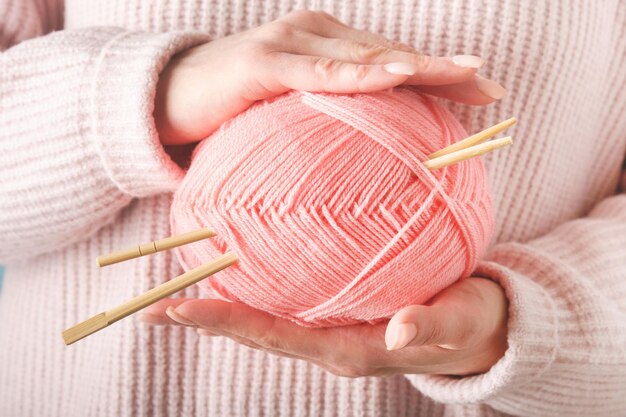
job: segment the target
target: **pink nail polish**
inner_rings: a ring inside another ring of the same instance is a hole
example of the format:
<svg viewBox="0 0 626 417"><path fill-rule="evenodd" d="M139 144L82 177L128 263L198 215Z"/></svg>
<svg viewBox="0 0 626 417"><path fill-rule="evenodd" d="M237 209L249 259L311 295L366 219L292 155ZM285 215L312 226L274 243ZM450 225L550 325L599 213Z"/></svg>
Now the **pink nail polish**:
<svg viewBox="0 0 626 417"><path fill-rule="evenodd" d="M184 317L178 313L177 313L173 307L168 307L166 310L166 314L173 320L179 323L184 325L196 327L197 325L191 321Z"/></svg>
<svg viewBox="0 0 626 417"><path fill-rule="evenodd" d="M477 69L483 66L484 61L481 57L472 55L457 55L452 58L453 63L459 66L467 68L473 68Z"/></svg>
<svg viewBox="0 0 626 417"><path fill-rule="evenodd" d="M390 326L388 326L385 336L385 340L387 348L387 350L395 350L403 348L413 340L417 334L417 329L415 325L411 323L403 323Z"/></svg>
<svg viewBox="0 0 626 417"><path fill-rule="evenodd" d="M505 97L507 93L507 90L495 81L487 79L477 74L474 77L475 83L478 89L484 94L494 99L499 100Z"/></svg>
<svg viewBox="0 0 626 417"><path fill-rule="evenodd" d="M384 65L383 67L385 71L392 74L403 75L414 75L417 69L413 64L401 62L395 62L393 63L389 63Z"/></svg>

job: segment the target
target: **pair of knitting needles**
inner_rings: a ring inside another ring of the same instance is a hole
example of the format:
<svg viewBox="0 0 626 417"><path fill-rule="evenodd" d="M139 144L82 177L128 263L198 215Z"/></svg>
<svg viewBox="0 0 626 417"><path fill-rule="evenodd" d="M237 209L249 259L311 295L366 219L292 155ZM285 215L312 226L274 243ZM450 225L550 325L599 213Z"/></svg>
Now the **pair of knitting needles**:
<svg viewBox="0 0 626 417"><path fill-rule="evenodd" d="M66 330L62 334L65 344L69 345L94 333L156 302L200 281L234 264L239 258L232 252L228 252L211 261L195 268L156 287L114 308L98 314ZM517 119L513 117L489 128L444 148L429 155L424 164L429 170L434 170L472 158L512 144L511 136L498 139L488 140L516 123ZM212 237L217 235L206 227L198 230L139 245L128 249L97 257L97 265L102 267L162 251Z"/></svg>

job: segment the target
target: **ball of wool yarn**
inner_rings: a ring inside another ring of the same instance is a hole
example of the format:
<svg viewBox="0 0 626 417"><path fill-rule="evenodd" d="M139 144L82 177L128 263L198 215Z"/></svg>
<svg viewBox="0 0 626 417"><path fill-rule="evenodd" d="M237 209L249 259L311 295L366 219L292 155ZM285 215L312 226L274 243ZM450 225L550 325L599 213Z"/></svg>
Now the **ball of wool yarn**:
<svg viewBox="0 0 626 417"><path fill-rule="evenodd" d="M209 226L218 237L177 248L177 255L185 269L193 268L232 249L240 261L201 283L212 297L236 301L307 326L329 326L378 321L390 317L404 306L423 303L456 280L469 275L486 249L493 231L491 200L481 159L475 158L431 172L422 165L429 154L467 136L458 121L431 98L406 87L369 94L335 95L294 92L255 105L226 124L196 147L189 170L173 200L170 223L175 234Z"/></svg>

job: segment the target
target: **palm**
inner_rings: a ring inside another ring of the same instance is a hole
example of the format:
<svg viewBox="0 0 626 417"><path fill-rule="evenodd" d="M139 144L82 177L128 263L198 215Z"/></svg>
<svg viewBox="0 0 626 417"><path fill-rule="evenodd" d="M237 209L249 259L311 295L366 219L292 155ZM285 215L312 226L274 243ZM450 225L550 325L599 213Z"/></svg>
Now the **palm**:
<svg viewBox="0 0 626 417"><path fill-rule="evenodd" d="M352 376L381 375L399 373L429 373L462 375L485 372L502 357L506 348L506 299L502 290L496 283L482 278L468 278L457 283L442 292L425 306L409 306L397 313L389 323L367 324L326 328L306 328L242 304L205 299L176 299L164 300L146 309L144 320L154 324L183 324L197 326L201 334L226 336L244 345L279 355L306 360L339 375ZM405 348L390 351L386 349L385 336L389 337L392 325L412 323L418 328L415 336Z"/></svg>

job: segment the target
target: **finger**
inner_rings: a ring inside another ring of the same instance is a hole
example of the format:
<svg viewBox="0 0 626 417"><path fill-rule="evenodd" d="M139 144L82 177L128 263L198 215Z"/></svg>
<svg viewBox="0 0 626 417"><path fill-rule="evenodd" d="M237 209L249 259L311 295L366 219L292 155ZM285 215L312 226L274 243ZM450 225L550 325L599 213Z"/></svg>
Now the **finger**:
<svg viewBox="0 0 626 417"><path fill-rule="evenodd" d="M505 97L507 93L506 89L495 81L486 79L476 74L472 79L461 83L448 85L434 86L419 86L419 90L428 94L465 104L474 105L485 105L501 99ZM414 84L410 78L404 84Z"/></svg>
<svg viewBox="0 0 626 417"><path fill-rule="evenodd" d="M332 15L324 13L324 17L334 24L328 25L323 25L317 28L321 33L325 33L327 37L339 37L351 40L376 44L392 49L417 54L418 52L413 46L393 39L390 39L382 35L368 31L354 28L340 21Z"/></svg>
<svg viewBox="0 0 626 417"><path fill-rule="evenodd" d="M471 79L483 62L479 57L464 56L456 61L447 57L432 57L389 48L379 44L340 38L328 38L316 35L310 32L297 30L289 37L281 41L280 51L301 55L306 55L324 57L348 63L365 64L384 64L398 62L410 64L414 69L414 74L406 82L415 85L434 85L457 84ZM465 65L460 65L455 62L461 62Z"/></svg>
<svg viewBox="0 0 626 417"><path fill-rule="evenodd" d="M336 43L348 41L358 45L373 45L381 48L405 53L406 62L413 64L418 68L413 79L413 84L436 85L458 83L471 78L477 69L484 63L480 57L461 55L452 58L444 57L433 57L420 54L411 46L397 41L391 40L381 35L349 27L325 12L299 11L288 14L284 19L295 27L294 35L303 32L309 32L323 38L336 39ZM364 52L366 56L371 53L366 46ZM283 41L291 37L282 37ZM303 41L300 46L307 45ZM325 52L318 55L325 56Z"/></svg>
<svg viewBox="0 0 626 417"><path fill-rule="evenodd" d="M406 81L415 70L410 64L400 63L367 65L363 64L355 64L318 56L295 55L287 53L276 53L270 65L262 69L266 73L260 75L261 83L271 91L282 91L291 89L318 92L349 93L370 92L382 90L399 85Z"/></svg>
<svg viewBox="0 0 626 417"><path fill-rule="evenodd" d="M465 347L468 339L476 329L470 316L450 306L443 307L437 306L412 305L404 308L394 315L388 324L385 336L385 340L388 350L395 350L410 346L439 346L451 349L459 349Z"/></svg>
<svg viewBox="0 0 626 417"><path fill-rule="evenodd" d="M284 352L277 350L268 349L256 343L249 339L221 330L217 330L212 332L206 329L202 328L198 328L196 332L200 335L217 336L223 336L228 338L240 344L256 350L262 351L273 355L287 358L292 359L303 359L303 358Z"/></svg>
<svg viewBox="0 0 626 417"><path fill-rule="evenodd" d="M293 32L297 34L303 30L324 38L335 39L339 42L343 40L348 45L352 42L357 45L364 45L363 52L366 56L372 53L367 46L376 46L383 49L406 53L400 62L408 62L414 64L418 68L415 75L411 80L413 85L421 84L426 85L442 85L459 83L470 79L484 63L483 59L477 56L469 55L459 55L452 57L436 57L420 54L413 46L397 41L389 39L379 34L353 28L341 22L333 16L323 12L302 11L293 13L287 16L287 20L301 30ZM320 24L320 20L326 21ZM338 47L334 49L342 49Z"/></svg>
<svg viewBox="0 0 626 417"><path fill-rule="evenodd" d="M211 337L216 336L224 336L240 344L256 350L259 350L268 352L278 356L287 357L293 359L302 359L284 352L276 351L271 351L263 347L249 339L230 333L222 329L215 329L211 331L205 328L197 327L196 332L201 336L207 336ZM168 310L168 314L173 316L169 319L173 322L167 324L178 324L188 326L189 321L178 313ZM192 299L188 299L185 301L189 301Z"/></svg>
<svg viewBox="0 0 626 417"><path fill-rule="evenodd" d="M208 330L200 328L197 328L196 330L199 336L207 336L211 337L216 336L220 336L219 334L212 332L211 332Z"/></svg>
<svg viewBox="0 0 626 417"><path fill-rule="evenodd" d="M213 327L209 330L203 327L198 327L196 330L200 336L224 336L242 345L274 355L291 359L295 359L306 360L337 375L341 373L340 369L330 364L325 363L314 357L307 357L299 356L277 348L272 348L260 345L250 338L229 332L222 327ZM175 319L171 319L166 315L171 322L166 324L178 324L187 326L191 319L183 316L177 311L173 312L169 309L168 314L172 314ZM202 321L203 324L197 324L200 326L208 324L208 321ZM180 299L186 301L190 301L193 299ZM182 317L183 322L179 322L174 320L181 320ZM184 314L188 314L185 310Z"/></svg>
<svg viewBox="0 0 626 417"><path fill-rule="evenodd" d="M296 359L304 359L337 375L350 376L381 375L409 367L415 372L426 373L443 372L449 364L465 358L464 351L453 351L436 347L416 347L420 350L418 355L407 349L389 353L384 346L384 325L371 325L367 324L329 328L306 328L238 303L230 303L218 300L191 300L177 307L176 313L184 317L185 322L191 322L216 334L228 337L241 344L273 354Z"/></svg>
<svg viewBox="0 0 626 417"><path fill-rule="evenodd" d="M366 31L353 28L340 21L335 17L327 13L320 11L296 11L285 16L283 20L293 24L297 27L327 38L339 38L381 45L388 48L413 53L418 53L412 46L401 42L389 39L381 35Z"/></svg>
<svg viewBox="0 0 626 417"><path fill-rule="evenodd" d="M139 320L145 323L155 325L180 324L173 320L166 314L166 310L170 307L174 308L190 299L184 298L165 298L145 308L138 317Z"/></svg>
<svg viewBox="0 0 626 417"><path fill-rule="evenodd" d="M387 353L384 346L382 326L361 325L330 328L306 328L291 322L254 309L242 304L225 302L218 300L193 300L179 306L175 311L199 326L217 332L225 332L248 340L271 352L279 352L301 358L327 368L339 369L347 364L360 368L365 373L364 369L372 370L380 365L379 360Z"/></svg>
<svg viewBox="0 0 626 417"><path fill-rule="evenodd" d="M177 307L175 313L180 316L186 321L215 332L246 339L261 347L286 351L295 354L299 353L293 348L298 337L304 336L302 327L290 322L252 308L240 303L232 303L219 300L191 300ZM305 329L314 331L318 329Z"/></svg>
<svg viewBox="0 0 626 417"><path fill-rule="evenodd" d="M223 336L228 338L240 344L256 350L264 350L261 346L247 339L229 333L220 329L220 330L209 331L208 329L202 328L201 327L196 330L199 335L204 336Z"/></svg>

